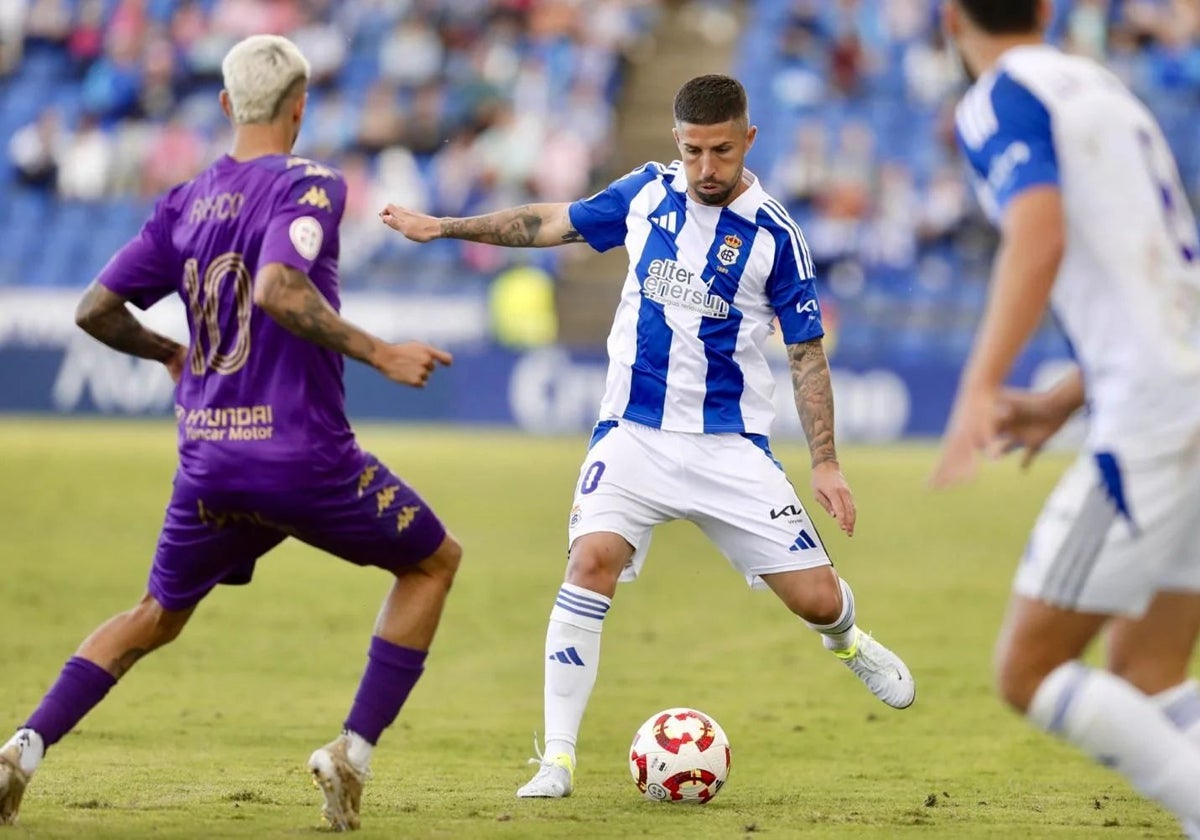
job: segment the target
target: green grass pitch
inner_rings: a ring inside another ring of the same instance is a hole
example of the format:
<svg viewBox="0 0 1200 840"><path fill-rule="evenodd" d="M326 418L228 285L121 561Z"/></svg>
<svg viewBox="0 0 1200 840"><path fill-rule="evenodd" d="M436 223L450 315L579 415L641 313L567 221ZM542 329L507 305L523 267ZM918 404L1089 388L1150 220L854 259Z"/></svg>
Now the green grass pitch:
<svg viewBox="0 0 1200 840"><path fill-rule="evenodd" d="M360 439L426 495L467 549L424 679L377 752L364 806L362 837L1013 838L1179 837L1170 817L1138 798L1120 779L1033 730L1003 708L989 690L991 647L1026 531L1065 460L1050 457L1023 476L1012 462L989 466L981 482L961 493L937 496L922 489L934 452L927 446L846 449L842 462L861 511L857 536L845 540L819 510L815 519L858 599L861 625L906 657L920 686L916 706L900 713L881 705L768 593L752 593L694 527L681 522L659 529L643 579L622 588L606 623L600 679L583 726L576 794L566 801L522 802L513 793L528 777L533 731L540 728L543 628L563 570L566 519L585 438L539 439L495 431L364 428ZM141 662L98 709L49 755L26 797L20 825L0 837L307 837L319 829L318 799L303 767L309 752L337 733L364 665L367 639L388 579L380 572L356 569L290 542L263 560L252 587L220 589L204 603L179 641ZM140 596L174 468L174 431L168 423L19 420L0 421L0 569L0 727L20 724L86 631ZM652 712L675 704L700 707L720 721L732 741L733 773L719 797L702 809L659 805L640 800L626 765L634 729ZM809 496L803 449L792 444L777 449L806 500Z"/></svg>

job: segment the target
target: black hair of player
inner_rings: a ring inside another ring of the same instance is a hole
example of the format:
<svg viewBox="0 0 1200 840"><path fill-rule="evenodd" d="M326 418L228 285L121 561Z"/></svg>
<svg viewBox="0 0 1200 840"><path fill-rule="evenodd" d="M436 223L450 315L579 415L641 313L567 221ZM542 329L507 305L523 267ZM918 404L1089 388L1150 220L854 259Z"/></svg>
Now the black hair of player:
<svg viewBox="0 0 1200 840"><path fill-rule="evenodd" d="M674 119L677 124L711 125L738 120L748 122L748 102L745 88L735 79L726 75L712 74L694 77L680 87L675 96L673 106Z"/></svg>
<svg viewBox="0 0 1200 840"><path fill-rule="evenodd" d="M991 35L1021 34L1038 32L1040 28L1039 13L1041 0L955 0L966 15L985 32Z"/></svg>

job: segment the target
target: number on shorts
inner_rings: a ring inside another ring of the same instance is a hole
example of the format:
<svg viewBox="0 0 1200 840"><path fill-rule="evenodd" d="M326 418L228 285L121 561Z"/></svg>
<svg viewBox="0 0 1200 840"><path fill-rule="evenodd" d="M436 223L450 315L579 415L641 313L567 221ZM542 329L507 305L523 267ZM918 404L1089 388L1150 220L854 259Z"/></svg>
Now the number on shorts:
<svg viewBox="0 0 1200 840"><path fill-rule="evenodd" d="M589 465L584 474L581 484L580 492L584 495L590 494L595 491L604 472L605 466L604 462L596 461Z"/></svg>
<svg viewBox="0 0 1200 840"><path fill-rule="evenodd" d="M252 278L240 253L229 251L215 258L208 266L201 281L198 259L189 258L184 267L184 285L194 332L190 356L190 369L195 376L203 375L206 369L225 375L236 373L247 363L250 349L250 321L252 310ZM220 316L218 309L222 282L229 275L233 275L236 316L236 333L231 350L226 353L219 350L222 341ZM208 337L208 353L205 355L200 339L202 324Z"/></svg>

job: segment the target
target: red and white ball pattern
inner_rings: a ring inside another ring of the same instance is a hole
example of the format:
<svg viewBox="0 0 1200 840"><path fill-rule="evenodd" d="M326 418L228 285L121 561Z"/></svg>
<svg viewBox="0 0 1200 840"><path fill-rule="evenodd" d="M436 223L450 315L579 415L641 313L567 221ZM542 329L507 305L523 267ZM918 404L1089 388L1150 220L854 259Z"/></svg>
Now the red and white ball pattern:
<svg viewBox="0 0 1200 840"><path fill-rule="evenodd" d="M698 710L680 707L667 709L653 715L637 730L631 747L630 760L631 773L638 788L648 800L705 804L715 796L727 779L731 764L730 746L724 731L712 718Z"/></svg>

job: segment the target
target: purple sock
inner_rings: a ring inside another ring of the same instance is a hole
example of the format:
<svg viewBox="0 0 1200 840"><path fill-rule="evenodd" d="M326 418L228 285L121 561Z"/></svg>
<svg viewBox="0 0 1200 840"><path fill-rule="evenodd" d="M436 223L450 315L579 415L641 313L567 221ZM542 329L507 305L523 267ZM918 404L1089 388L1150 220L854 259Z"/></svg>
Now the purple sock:
<svg viewBox="0 0 1200 840"><path fill-rule="evenodd" d="M65 663L58 679L24 726L38 732L47 748L61 740L86 714L102 700L118 680L97 664L79 657L73 657Z"/></svg>
<svg viewBox="0 0 1200 840"><path fill-rule="evenodd" d="M346 730L354 732L373 745L377 743L383 731L392 724L423 671L427 652L396 645L374 635L369 648L367 668L362 678L350 713L344 724Z"/></svg>

